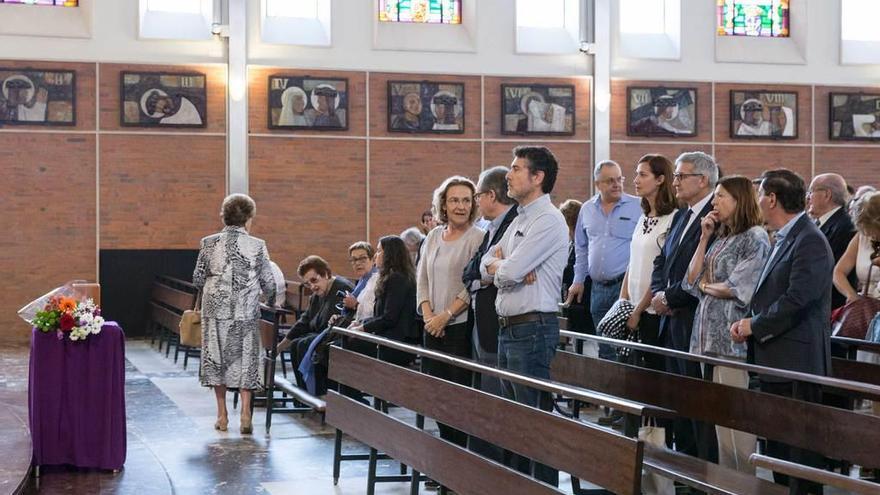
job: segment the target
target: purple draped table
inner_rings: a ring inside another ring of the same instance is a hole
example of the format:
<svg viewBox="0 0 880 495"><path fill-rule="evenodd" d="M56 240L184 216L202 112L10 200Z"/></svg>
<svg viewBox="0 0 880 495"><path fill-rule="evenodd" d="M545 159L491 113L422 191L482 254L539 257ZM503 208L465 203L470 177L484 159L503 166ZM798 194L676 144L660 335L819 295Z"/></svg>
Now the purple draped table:
<svg viewBox="0 0 880 495"><path fill-rule="evenodd" d="M58 339L56 332L43 333L34 327L32 334L29 373L29 418L33 447L33 466L66 464L79 467L117 470L122 468L126 457L126 421L124 387L125 379L125 339L122 329L114 322L106 322L98 335L91 335L84 341L70 341L66 333L62 341Z"/></svg>

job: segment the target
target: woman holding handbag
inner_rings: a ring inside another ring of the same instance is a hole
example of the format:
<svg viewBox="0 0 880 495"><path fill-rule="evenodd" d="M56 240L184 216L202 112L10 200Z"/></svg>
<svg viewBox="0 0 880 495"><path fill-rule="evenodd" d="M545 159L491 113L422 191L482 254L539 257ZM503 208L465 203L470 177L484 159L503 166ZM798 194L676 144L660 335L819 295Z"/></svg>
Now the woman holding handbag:
<svg viewBox="0 0 880 495"><path fill-rule="evenodd" d="M696 311L690 346L690 353L746 362L747 354L746 343L734 343L728 330L733 323L745 317L770 251L769 238L762 225L763 221L753 184L750 179L740 176L729 176L719 180L712 203L714 209L701 220L701 237L681 287L699 299ZM755 450L756 435L716 426L719 456L719 464L745 473L754 474L756 469L747 460ZM716 365L711 371L712 382L738 388L748 388L749 377L747 371Z"/></svg>
<svg viewBox="0 0 880 495"><path fill-rule="evenodd" d="M252 434L251 406L253 390L262 388L263 374L260 365L262 352L259 329L260 307L258 302L262 292L268 301L275 301L275 283L265 242L249 234L256 207L254 201L245 194L233 194L224 199L221 209L221 216L225 225L222 231L202 239L192 282L201 292L202 343L199 376L202 385L214 389L217 406L216 430L227 431L228 419L225 397L227 388L239 389L242 400L240 429L242 434Z"/></svg>
<svg viewBox="0 0 880 495"><path fill-rule="evenodd" d="M846 296L847 304L841 309L843 321L841 325L850 327L854 325L858 327L845 332L846 336L858 338L865 338L869 322L880 309L880 193L868 193L860 202L856 209L856 226L858 234L852 238L846 251L835 267L833 275L833 283L838 290ZM857 359L872 362L880 362L880 355L859 352ZM847 276L854 268L858 279L860 291L849 283Z"/></svg>

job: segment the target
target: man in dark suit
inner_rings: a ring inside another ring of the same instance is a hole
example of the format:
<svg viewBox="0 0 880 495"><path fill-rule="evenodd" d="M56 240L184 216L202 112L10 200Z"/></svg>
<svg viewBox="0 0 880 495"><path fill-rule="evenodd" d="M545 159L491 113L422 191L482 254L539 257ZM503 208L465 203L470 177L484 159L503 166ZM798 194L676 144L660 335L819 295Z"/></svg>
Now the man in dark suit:
<svg viewBox="0 0 880 495"><path fill-rule="evenodd" d="M759 365L825 376L829 373L831 364L830 341L831 281L834 262L832 252L822 232L804 213L805 187L803 179L788 169L765 171L759 191L759 203L766 222L770 228L777 231L774 248L762 273L751 301L751 317L735 322L730 329L731 337L739 343L748 340L750 361ZM801 383L762 374L759 378L761 391L811 402L820 402L821 390L818 385ZM767 453L771 456L817 467L823 467L823 456L801 449L793 448L779 442L767 440ZM773 473L777 482L789 485L791 494L822 493L821 485Z"/></svg>
<svg viewBox="0 0 880 495"><path fill-rule="evenodd" d="M807 212L820 228L828 241L832 251L835 263L842 257L850 241L856 233L855 227L848 213L846 206L846 183L842 176L832 173L827 173L814 177L807 192ZM832 287L832 310L844 305L846 301L845 296ZM855 270L849 274L851 284L856 287Z"/></svg>
<svg viewBox="0 0 880 495"><path fill-rule="evenodd" d="M660 253L655 259L652 277L653 309L662 317L658 337L665 347L685 352L689 351L693 323L698 300L683 290L681 284L699 242L702 218L712 210L712 194L719 175L717 164L711 156L702 152L684 153L677 158L673 184L678 200L687 205L675 214L670 232ZM676 450L711 460L717 459L717 445L714 433L710 427L685 419L676 419L673 426ZM679 359L667 359L667 371L699 378L701 374L698 363Z"/></svg>
<svg viewBox="0 0 880 495"><path fill-rule="evenodd" d="M471 293L472 311L468 313L473 325L473 354L478 362L497 367L497 357L499 322L495 307L497 288L492 282L493 277L481 272L480 266L483 255L502 238L512 220L517 216L516 202L509 197L506 175L510 170L502 165L485 170L480 176L477 187L476 200L483 218L489 221L482 244L464 269L461 279ZM476 438L470 436L469 447L474 451L498 461L502 461L503 450ZM474 374L474 387L486 392L501 395L500 381L496 378Z"/></svg>

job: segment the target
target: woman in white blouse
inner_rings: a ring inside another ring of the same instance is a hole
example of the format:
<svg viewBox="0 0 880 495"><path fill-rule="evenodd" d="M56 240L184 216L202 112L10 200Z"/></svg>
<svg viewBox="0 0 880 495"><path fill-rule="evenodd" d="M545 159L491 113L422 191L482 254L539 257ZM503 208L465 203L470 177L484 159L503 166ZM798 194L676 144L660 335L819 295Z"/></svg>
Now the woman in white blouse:
<svg viewBox="0 0 880 495"><path fill-rule="evenodd" d="M671 225L677 203L672 185L673 165L666 157L658 154L647 154L638 161L634 183L636 195L641 197L641 204L643 212L638 221L631 241L629 264L621 289L620 297L630 301L636 307L627 324L630 331L638 332L640 342L659 347L658 335L660 318L651 307L651 279L654 259L659 255ZM645 353L638 361L644 360L645 366L653 369L664 370L664 361L663 356L651 353Z"/></svg>

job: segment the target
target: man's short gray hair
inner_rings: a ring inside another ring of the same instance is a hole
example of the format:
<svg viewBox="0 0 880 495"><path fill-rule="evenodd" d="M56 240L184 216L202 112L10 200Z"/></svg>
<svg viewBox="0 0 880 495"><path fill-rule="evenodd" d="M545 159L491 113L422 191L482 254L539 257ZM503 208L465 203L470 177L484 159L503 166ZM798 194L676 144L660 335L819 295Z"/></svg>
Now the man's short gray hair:
<svg viewBox="0 0 880 495"><path fill-rule="evenodd" d="M614 166L622 169L618 163L612 160L602 160L595 165L593 173L593 180L598 179L601 172L602 168Z"/></svg>
<svg viewBox="0 0 880 495"><path fill-rule="evenodd" d="M505 205L511 205L515 201L508 195L508 186L506 176L509 171L508 167L500 166L495 166L484 171L480 174L478 182L478 193L493 191L496 201Z"/></svg>
<svg viewBox="0 0 880 495"><path fill-rule="evenodd" d="M404 243L410 246L416 246L420 244L425 237L419 230L417 227L411 227L401 232L400 236Z"/></svg>
<svg viewBox="0 0 880 495"><path fill-rule="evenodd" d="M691 163L694 167L694 173L698 173L707 177L710 187L714 188L718 182L719 176L719 170L715 160L711 155L700 151L682 153L676 160L676 166L680 163L684 162Z"/></svg>

